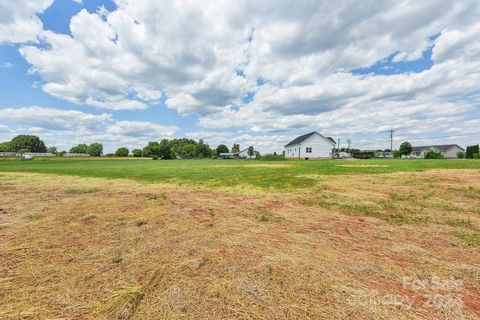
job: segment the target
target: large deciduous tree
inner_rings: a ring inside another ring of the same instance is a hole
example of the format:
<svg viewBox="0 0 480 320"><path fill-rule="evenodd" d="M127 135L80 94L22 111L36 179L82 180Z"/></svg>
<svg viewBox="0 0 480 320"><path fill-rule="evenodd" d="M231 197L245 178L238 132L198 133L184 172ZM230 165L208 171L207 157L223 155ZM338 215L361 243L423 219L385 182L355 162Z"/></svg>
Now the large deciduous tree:
<svg viewBox="0 0 480 320"><path fill-rule="evenodd" d="M409 142L405 141L400 146L399 150L402 156L403 155L407 155L411 154L412 150L413 150L412 146Z"/></svg>
<svg viewBox="0 0 480 320"><path fill-rule="evenodd" d="M221 154L219 153L228 153L229 151L228 147L226 145L222 144L221 144L217 146L216 151L217 156Z"/></svg>
<svg viewBox="0 0 480 320"><path fill-rule="evenodd" d="M478 145L467 146L465 156L465 158L469 158L470 159L474 158L474 154L478 154L480 150L479 149L479 145L477 144Z"/></svg>
<svg viewBox="0 0 480 320"><path fill-rule="evenodd" d="M144 150L144 155L149 157L154 156L154 155L159 156L160 145L159 143L154 141L155 142L149 142L145 148L144 146L143 152Z"/></svg>
<svg viewBox="0 0 480 320"><path fill-rule="evenodd" d="M88 153L88 145L86 144L78 144L78 145L71 148L69 152L72 153L80 153L84 154Z"/></svg>
<svg viewBox="0 0 480 320"><path fill-rule="evenodd" d="M201 143L203 144L198 144L196 149L197 157L202 158L211 158L212 154L212 151L208 144L205 144Z"/></svg>
<svg viewBox="0 0 480 320"><path fill-rule="evenodd" d="M132 152L133 156L136 157L142 157L142 153L143 153L142 149L133 149Z"/></svg>
<svg viewBox="0 0 480 320"><path fill-rule="evenodd" d="M167 139L162 139L159 145L159 156L163 159L174 159L175 157L175 153L170 144L169 140Z"/></svg>
<svg viewBox="0 0 480 320"><path fill-rule="evenodd" d="M47 151L45 144L39 137L32 135L18 135L11 140L8 144L11 151L28 150L30 152L38 152L42 153Z"/></svg>
<svg viewBox="0 0 480 320"><path fill-rule="evenodd" d="M3 142L5 143L0 143L0 152L7 152L11 151L10 145L9 142Z"/></svg>
<svg viewBox="0 0 480 320"><path fill-rule="evenodd" d="M124 147L121 147L116 150L115 155L121 157L127 157L129 153L129 152L128 148Z"/></svg>
<svg viewBox="0 0 480 320"><path fill-rule="evenodd" d="M103 146L102 144L97 142L98 143L93 143L89 145L87 149L87 153L91 156L101 156L103 153Z"/></svg>

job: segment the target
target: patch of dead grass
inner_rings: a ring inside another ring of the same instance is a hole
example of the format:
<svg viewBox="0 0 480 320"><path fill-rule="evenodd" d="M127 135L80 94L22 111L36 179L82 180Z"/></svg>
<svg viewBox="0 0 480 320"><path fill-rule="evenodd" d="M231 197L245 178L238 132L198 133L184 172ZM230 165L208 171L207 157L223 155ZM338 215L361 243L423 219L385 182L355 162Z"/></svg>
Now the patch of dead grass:
<svg viewBox="0 0 480 320"><path fill-rule="evenodd" d="M214 191L140 183L132 181L56 176L54 180L38 174L4 173L0 178L0 306L0 319L49 319L58 318L103 319L241 318L248 319L310 318L315 319L455 318L474 319L480 316L477 302L480 297L478 257L480 253L478 199L474 195L480 184L480 172L441 170L415 173L340 176L318 180L318 186L298 193L259 193ZM433 277L460 279L464 285L462 296L465 302L461 308L441 309L426 306L424 299L429 292L414 292L401 285L405 276L426 279ZM412 309L381 302L392 295L413 301ZM80 189L99 188L98 192L65 193L68 188ZM40 219L26 219L30 213L37 213ZM461 181L463 187L451 189Z"/></svg>

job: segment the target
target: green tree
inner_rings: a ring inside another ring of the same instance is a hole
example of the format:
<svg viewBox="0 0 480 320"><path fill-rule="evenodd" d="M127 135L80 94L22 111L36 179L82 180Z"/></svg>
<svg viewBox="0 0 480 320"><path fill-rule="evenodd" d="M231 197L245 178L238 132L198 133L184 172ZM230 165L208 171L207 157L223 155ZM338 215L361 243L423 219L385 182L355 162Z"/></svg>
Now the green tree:
<svg viewBox="0 0 480 320"><path fill-rule="evenodd" d="M88 145L86 144L78 144L78 145L71 148L69 152L72 153L84 153L86 154L88 150Z"/></svg>
<svg viewBox="0 0 480 320"><path fill-rule="evenodd" d="M145 148L144 146L144 156L146 156L150 157L154 155L159 156L160 148L160 144L157 142L149 142Z"/></svg>
<svg viewBox="0 0 480 320"><path fill-rule="evenodd" d="M123 157L127 157L129 153L129 152L128 148L124 147L121 147L117 149L115 153L115 156Z"/></svg>
<svg viewBox="0 0 480 320"><path fill-rule="evenodd" d="M393 153L394 158L400 158L402 154L401 153L399 150L394 150Z"/></svg>
<svg viewBox="0 0 480 320"><path fill-rule="evenodd" d="M240 146L241 145L237 144L234 143L231 149L232 154L233 153L237 153L240 152Z"/></svg>
<svg viewBox="0 0 480 320"><path fill-rule="evenodd" d="M39 137L32 135L19 135L15 137L9 142L9 146L12 152L13 151L18 151L24 149L28 150L30 152L42 152L40 153L46 152L47 149L44 143Z"/></svg>
<svg viewBox="0 0 480 320"><path fill-rule="evenodd" d="M0 143L0 152L7 152L11 151L10 145L9 142L3 142L5 143Z"/></svg>
<svg viewBox="0 0 480 320"><path fill-rule="evenodd" d="M226 145L222 144L221 144L217 146L216 151L217 156L221 155L219 154L222 153L228 153L229 151L228 147Z"/></svg>
<svg viewBox="0 0 480 320"><path fill-rule="evenodd" d="M402 156L403 155L407 155L411 154L412 150L413 150L412 146L409 142L405 141L400 146L399 150Z"/></svg>
<svg viewBox="0 0 480 320"><path fill-rule="evenodd" d="M189 147L185 150L184 148L188 145L192 145L196 146L197 144L196 140L184 138L179 138L181 139L173 139L169 141L165 138L164 140L168 141L169 147L173 150L174 156L186 157L191 158L196 156L190 154L192 147Z"/></svg>
<svg viewBox="0 0 480 320"><path fill-rule="evenodd" d="M196 150L196 156L200 158L211 158L212 154L212 151L208 144L205 144L201 143L203 144L198 144Z"/></svg>
<svg viewBox="0 0 480 320"><path fill-rule="evenodd" d="M247 152L250 159L252 158L252 156L256 153L254 153L255 151L253 147L254 146L249 146Z"/></svg>
<svg viewBox="0 0 480 320"><path fill-rule="evenodd" d="M479 145L477 144L478 145L467 146L466 150L465 157L471 159L475 156L472 155L480 153L479 150Z"/></svg>
<svg viewBox="0 0 480 320"><path fill-rule="evenodd" d="M158 155L163 159L172 159L175 157L175 153L170 144L170 141L167 139L162 139L162 140L159 145L159 153Z"/></svg>
<svg viewBox="0 0 480 320"><path fill-rule="evenodd" d="M91 156L101 156L103 153L103 145L100 143L93 143L88 146L87 150L86 154L87 153Z"/></svg>
<svg viewBox="0 0 480 320"><path fill-rule="evenodd" d="M196 150L197 146L194 144L186 144L188 145L184 145L182 150L181 154L183 158L195 158L196 156Z"/></svg>
<svg viewBox="0 0 480 320"><path fill-rule="evenodd" d="M53 153L51 154L57 155L58 153L57 148L55 147L48 147L47 150L48 153Z"/></svg>
<svg viewBox="0 0 480 320"><path fill-rule="evenodd" d="M142 155L142 149L133 149L132 152L134 157L141 157Z"/></svg>

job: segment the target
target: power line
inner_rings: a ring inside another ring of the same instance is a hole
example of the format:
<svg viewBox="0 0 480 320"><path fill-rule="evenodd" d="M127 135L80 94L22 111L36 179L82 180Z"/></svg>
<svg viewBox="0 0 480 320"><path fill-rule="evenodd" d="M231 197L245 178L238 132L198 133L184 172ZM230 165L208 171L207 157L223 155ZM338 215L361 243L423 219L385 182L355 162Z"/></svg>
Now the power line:
<svg viewBox="0 0 480 320"><path fill-rule="evenodd" d="M471 136L480 135L480 132L472 132L470 133L463 134L447 135L440 136L420 137L404 138L401 140L410 141L427 140L432 139L449 138L460 137ZM356 148L357 147L373 145L382 143L383 142L391 142L391 146L393 151L393 140L391 136L391 139L385 140L373 140L369 142L364 142L356 144L354 144ZM387 132L389 132L393 131L394 132L397 130L391 130Z"/></svg>
<svg viewBox="0 0 480 320"><path fill-rule="evenodd" d="M459 137L476 135L480 135L480 132L477 132L473 133L463 134L453 135L437 136L427 137L423 137L409 138L405 140L424 140L440 138L446 138Z"/></svg>

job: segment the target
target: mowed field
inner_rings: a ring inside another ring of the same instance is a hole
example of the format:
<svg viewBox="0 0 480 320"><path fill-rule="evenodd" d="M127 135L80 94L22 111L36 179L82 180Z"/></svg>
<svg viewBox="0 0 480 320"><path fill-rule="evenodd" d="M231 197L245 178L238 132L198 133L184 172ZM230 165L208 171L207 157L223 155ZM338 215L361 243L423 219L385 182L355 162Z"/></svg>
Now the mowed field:
<svg viewBox="0 0 480 320"><path fill-rule="evenodd" d="M480 161L444 160L413 160L233 161L69 160L0 161L0 319L388 319L480 319Z"/></svg>

